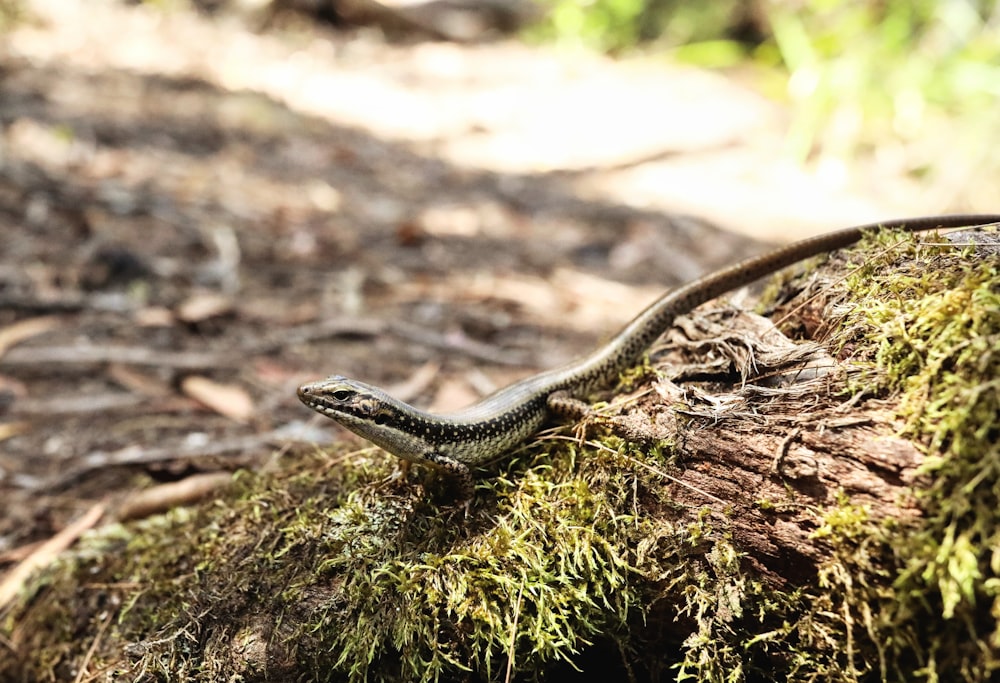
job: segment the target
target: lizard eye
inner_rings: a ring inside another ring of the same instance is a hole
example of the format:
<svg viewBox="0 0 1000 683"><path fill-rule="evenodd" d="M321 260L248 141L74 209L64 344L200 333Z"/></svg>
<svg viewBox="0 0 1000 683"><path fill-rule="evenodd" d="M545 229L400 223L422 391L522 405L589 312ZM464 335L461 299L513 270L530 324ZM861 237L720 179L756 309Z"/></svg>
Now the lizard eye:
<svg viewBox="0 0 1000 683"><path fill-rule="evenodd" d="M338 401L345 401L351 397L353 392L346 390L338 390L331 393L333 398Z"/></svg>

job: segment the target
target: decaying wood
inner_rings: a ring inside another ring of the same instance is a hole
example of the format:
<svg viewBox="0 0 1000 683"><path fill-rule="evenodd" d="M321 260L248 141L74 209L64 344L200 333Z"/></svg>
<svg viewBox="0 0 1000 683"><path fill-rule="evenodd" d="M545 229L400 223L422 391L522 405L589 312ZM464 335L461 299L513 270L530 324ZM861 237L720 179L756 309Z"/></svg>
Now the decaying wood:
<svg viewBox="0 0 1000 683"><path fill-rule="evenodd" d="M611 429L630 441L674 443L677 484L665 483L677 504L711 508L726 521L740 547L748 553L748 562L779 584L794 583L815 575L817 564L829 556L829 549L814 536L823 512L837 506L846 495L854 506L863 506L873 519L916 515L909 492L924 457L913 443L896 436L899 426L890 413L875 401L860 402L836 394L845 370L818 345L791 342L766 319L749 313L721 310L687 317L673 332L653 364L664 376L654 382L654 391L620 399L627 408L611 419Z"/></svg>

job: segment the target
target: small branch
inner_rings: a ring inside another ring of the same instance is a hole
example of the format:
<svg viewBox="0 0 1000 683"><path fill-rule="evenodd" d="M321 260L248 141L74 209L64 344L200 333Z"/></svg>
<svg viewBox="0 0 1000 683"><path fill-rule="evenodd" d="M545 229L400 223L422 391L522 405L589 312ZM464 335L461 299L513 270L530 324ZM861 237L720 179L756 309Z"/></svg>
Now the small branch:
<svg viewBox="0 0 1000 683"><path fill-rule="evenodd" d="M68 547L84 532L94 526L103 515L105 510L105 503L97 503L79 518L63 529L54 536L40 545L26 558L5 576L0 586L0 610L4 607L21 589L28 577L36 570L47 565L61 552Z"/></svg>
<svg viewBox="0 0 1000 683"><path fill-rule="evenodd" d="M336 319L316 324L292 329L243 346L242 350L248 353L270 353L293 344L304 343L337 336L376 336L380 334L391 334L425 346L462 354L468 357L501 365L520 366L533 366L537 364L533 354L527 352L507 351L495 346L475 341L462 335L451 335L409 324L371 319ZM232 352L198 351L166 351L134 346L61 345L51 346L19 347L9 350L0 363L12 367L43 365L90 365L104 363L113 363L172 368L178 370L197 370L233 366L244 361Z"/></svg>
<svg viewBox="0 0 1000 683"><path fill-rule="evenodd" d="M163 484L136 492L123 503L116 517L122 521L144 518L170 509L177 506L190 504L199 500L227 485L232 481L232 474L228 472L211 472L191 476L179 481Z"/></svg>
<svg viewBox="0 0 1000 683"><path fill-rule="evenodd" d="M71 483L80 477L94 470L108 467L143 464L189 458L199 458L233 452L245 452L272 443L283 443L295 438L288 428L281 428L260 434L219 440L208 444L193 446L175 445L147 448L136 445L126 447L109 453L101 451L93 452L81 458L81 465L48 479L40 481L37 485L29 488L43 490L53 490L61 488Z"/></svg>
<svg viewBox="0 0 1000 683"><path fill-rule="evenodd" d="M110 362L182 369L198 369L227 367L242 361L231 353L195 351L161 351L145 347L72 345L74 346L20 347L9 351L0 364L11 366L58 365L87 365Z"/></svg>

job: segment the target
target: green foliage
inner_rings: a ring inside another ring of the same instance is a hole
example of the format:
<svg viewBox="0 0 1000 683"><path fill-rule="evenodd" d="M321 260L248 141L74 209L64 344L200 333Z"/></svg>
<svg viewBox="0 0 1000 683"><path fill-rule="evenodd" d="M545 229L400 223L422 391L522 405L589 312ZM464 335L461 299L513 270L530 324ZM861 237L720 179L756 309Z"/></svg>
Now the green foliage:
<svg viewBox="0 0 1000 683"><path fill-rule="evenodd" d="M706 42L700 53L710 59L721 52L728 53L729 41L717 40L721 35L719 27L724 26L740 4L737 0L726 0L708 3L685 3L678 0L541 0L550 6L547 19L530 30L529 36L537 40L555 41L565 44L575 44L610 53L628 52L643 44L657 41L672 46Z"/></svg>
<svg viewBox="0 0 1000 683"><path fill-rule="evenodd" d="M551 30L554 35L562 38L573 36L584 44L601 50L616 51L636 44L638 40L638 26L636 22L642 10L642 0L603 0L586 6L580 3L568 2L558 2L551 9Z"/></svg>
<svg viewBox="0 0 1000 683"><path fill-rule="evenodd" d="M10 30L26 19L26 13L22 0L0 0L0 33Z"/></svg>
<svg viewBox="0 0 1000 683"><path fill-rule="evenodd" d="M1000 126L996 122L996 104L1000 99L1000 0L864 0L860 2L809 0L792 3L774 0L685 3L678 0L543 0L552 6L551 15L530 33L532 37L620 54L639 50L669 50L673 58L710 67L751 66L759 86L771 96L790 99L795 108L785 151L800 161L819 153L839 160L889 147L910 174L921 175L939 166L942 155L964 159L973 168L962 173L1000 174L1000 160L987 152L1000 143ZM961 119L960 135L955 135L955 119ZM985 184L991 201L992 184ZM976 196L975 187L964 192Z"/></svg>
<svg viewBox="0 0 1000 683"><path fill-rule="evenodd" d="M1000 93L1000 7L995 0L985 0L977 4L966 0L937 0L842 3L825 0L808 0L802 8L774 2L767 13L773 36L755 52L759 61L782 66L789 75L787 92L798 108L790 140L796 156L806 157L818 142L835 154L850 154L860 145L873 145L891 137L907 141L926 134L936 115L972 117L965 125L987 127L996 136L994 108Z"/></svg>

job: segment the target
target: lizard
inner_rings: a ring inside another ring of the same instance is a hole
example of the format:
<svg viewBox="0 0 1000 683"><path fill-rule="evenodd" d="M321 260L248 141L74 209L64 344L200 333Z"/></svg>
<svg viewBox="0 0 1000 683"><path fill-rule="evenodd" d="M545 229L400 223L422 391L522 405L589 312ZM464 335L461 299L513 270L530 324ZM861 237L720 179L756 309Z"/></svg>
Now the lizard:
<svg viewBox="0 0 1000 683"><path fill-rule="evenodd" d="M405 461L428 464L447 471L456 478L462 500L470 500L475 486L471 468L493 461L529 440L552 415L579 413L582 401L577 398L612 384L622 372L635 365L650 346L672 325L675 319L694 310L697 306L802 260L849 246L869 231L885 227L913 232L937 229L981 226L1000 222L1000 214L965 214L961 215L928 216L859 225L804 239L717 270L667 292L642 311L607 343L585 357L526 378L502 388L469 407L449 414L430 414L395 398L375 386L337 375L299 386L297 396L305 405Z"/></svg>

